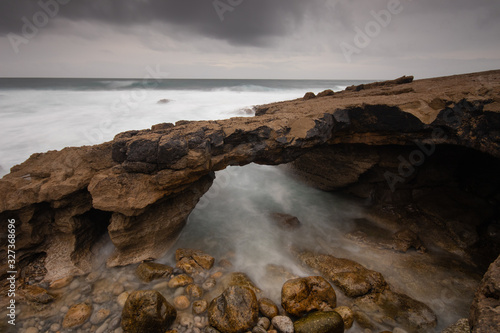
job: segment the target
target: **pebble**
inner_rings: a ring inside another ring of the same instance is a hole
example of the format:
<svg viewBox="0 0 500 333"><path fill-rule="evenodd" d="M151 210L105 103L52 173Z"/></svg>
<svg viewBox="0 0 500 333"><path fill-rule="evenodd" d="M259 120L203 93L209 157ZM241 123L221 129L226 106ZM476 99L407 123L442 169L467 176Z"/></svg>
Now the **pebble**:
<svg viewBox="0 0 500 333"><path fill-rule="evenodd" d="M90 322L95 325L101 324L110 314L110 310L104 308L97 311L96 312L95 310L90 319Z"/></svg>
<svg viewBox="0 0 500 333"><path fill-rule="evenodd" d="M104 333L108 328L108 324L106 323L102 324L95 332L96 333Z"/></svg>
<svg viewBox="0 0 500 333"><path fill-rule="evenodd" d="M124 288L122 284L116 283L113 286L112 293L114 296L118 296L119 295L123 292L124 292Z"/></svg>
<svg viewBox="0 0 500 333"><path fill-rule="evenodd" d="M153 290L164 289L168 288L168 281L164 281L166 282L161 282L157 284L155 284L152 288Z"/></svg>
<svg viewBox="0 0 500 333"><path fill-rule="evenodd" d="M270 328L271 322L268 318L264 317L260 317L257 323L257 326L259 326L265 329L266 330Z"/></svg>
<svg viewBox="0 0 500 333"><path fill-rule="evenodd" d="M266 329L262 328L264 327L259 326L255 326L252 330L252 333L267 333Z"/></svg>
<svg viewBox="0 0 500 333"><path fill-rule="evenodd" d="M69 289L72 290L74 290L80 286L80 284L79 280L73 280L69 285Z"/></svg>
<svg viewBox="0 0 500 333"><path fill-rule="evenodd" d="M407 331L401 328L397 327L393 329L393 333L408 333Z"/></svg>
<svg viewBox="0 0 500 333"><path fill-rule="evenodd" d="M85 281L89 283L93 283L99 279L100 275L100 273L96 272L92 272L86 277Z"/></svg>
<svg viewBox="0 0 500 333"><path fill-rule="evenodd" d="M200 314L204 313L207 309L208 308L208 304L206 300L201 300L193 302L192 309L193 313L196 314Z"/></svg>
<svg viewBox="0 0 500 333"><path fill-rule="evenodd" d="M117 302L121 308L123 308L127 299L129 295L129 292L122 292L117 298Z"/></svg>
<svg viewBox="0 0 500 333"><path fill-rule="evenodd" d="M54 323L50 326L50 330L54 332L56 332L60 330L61 329L61 325L58 323Z"/></svg>
<svg viewBox="0 0 500 333"><path fill-rule="evenodd" d="M281 333L294 333L294 328L292 320L288 317L286 316L275 316L272 320L272 325Z"/></svg>
<svg viewBox="0 0 500 333"><path fill-rule="evenodd" d="M26 329L25 333L37 333L39 332L38 328L34 327L30 327Z"/></svg>
<svg viewBox="0 0 500 333"><path fill-rule="evenodd" d="M191 305L188 297L183 295L181 296L179 296L174 299L174 304L175 308L179 310L183 310L187 309Z"/></svg>
<svg viewBox="0 0 500 333"><path fill-rule="evenodd" d="M216 282L215 279L211 278L209 278L202 284L202 288L207 291L211 290L216 286Z"/></svg>
<svg viewBox="0 0 500 333"><path fill-rule="evenodd" d="M63 306L60 308L60 312L65 313L69 310L69 307L65 306Z"/></svg>
<svg viewBox="0 0 500 333"><path fill-rule="evenodd" d="M120 326L118 329L117 327L114 331L114 333L123 333L123 330Z"/></svg>
<svg viewBox="0 0 500 333"><path fill-rule="evenodd" d="M188 328L192 328L194 325L194 320L192 316L188 314L181 314L179 320L180 325Z"/></svg>

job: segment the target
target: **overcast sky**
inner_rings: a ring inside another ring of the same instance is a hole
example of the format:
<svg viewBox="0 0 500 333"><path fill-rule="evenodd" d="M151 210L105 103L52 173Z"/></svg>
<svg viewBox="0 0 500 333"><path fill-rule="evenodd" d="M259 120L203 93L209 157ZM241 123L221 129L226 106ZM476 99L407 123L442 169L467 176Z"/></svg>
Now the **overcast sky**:
<svg viewBox="0 0 500 333"><path fill-rule="evenodd" d="M412 74L419 78L479 71L500 68L500 1L494 0L214 0L0 0L0 77L144 77L148 75L147 67L157 69L164 78L270 78L293 79L383 79Z"/></svg>

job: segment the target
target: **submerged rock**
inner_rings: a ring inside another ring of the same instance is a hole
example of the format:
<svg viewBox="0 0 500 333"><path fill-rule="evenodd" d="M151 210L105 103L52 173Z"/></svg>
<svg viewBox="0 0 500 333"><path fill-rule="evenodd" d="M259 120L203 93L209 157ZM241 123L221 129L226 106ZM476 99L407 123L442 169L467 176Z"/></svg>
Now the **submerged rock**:
<svg viewBox="0 0 500 333"><path fill-rule="evenodd" d="M145 290L147 291L136 291L131 293L128 297L122 312L122 319L121 326L125 333L164 333L175 320L177 316L177 312L173 306L157 291Z"/></svg>
<svg viewBox="0 0 500 333"><path fill-rule="evenodd" d="M39 287L40 286L25 285L22 290L22 294L27 300L35 303L46 304L54 301L54 297L48 293L46 289Z"/></svg>
<svg viewBox="0 0 500 333"><path fill-rule="evenodd" d="M85 303L80 303L82 304L77 304L70 307L64 318L62 323L62 327L66 329L70 328L74 328L78 327L82 325L91 317L92 311L92 306Z"/></svg>
<svg viewBox="0 0 500 333"><path fill-rule="evenodd" d="M352 326L354 322L354 313L349 307L345 306L341 306L334 309L334 311L338 313L342 318L344 323L344 328L349 330Z"/></svg>
<svg viewBox="0 0 500 333"><path fill-rule="evenodd" d="M244 332L251 329L257 324L258 318L258 303L255 294L251 289L244 287L232 286L225 290L223 294L213 300L210 304L208 310L208 316L210 325L223 333L227 333Z"/></svg>
<svg viewBox="0 0 500 333"><path fill-rule="evenodd" d="M423 303L413 299L404 294L394 292L389 289L385 289L384 291L372 293L355 299L353 309L356 312L360 312L365 316L378 323L389 325L393 326L396 323L406 329L413 332L427 332L436 326L437 322L437 318L433 311L428 306Z"/></svg>
<svg viewBox="0 0 500 333"><path fill-rule="evenodd" d="M280 213L272 213L270 216L272 220L276 223L276 225L282 229L287 230L293 230L298 229L301 225L301 223L297 217L288 214Z"/></svg>
<svg viewBox="0 0 500 333"><path fill-rule="evenodd" d="M173 268L169 266L156 263L146 262L141 264L137 267L136 272L137 276L143 281L148 283L156 279L166 278L173 273Z"/></svg>
<svg viewBox="0 0 500 333"><path fill-rule="evenodd" d="M310 276L312 277L300 278L288 281L282 286L281 299L283 309L288 313L294 316L299 317L312 311L332 311L336 306L336 295L334 290L330 284L321 276Z"/></svg>
<svg viewBox="0 0 500 333"><path fill-rule="evenodd" d="M324 276L334 283L338 287L349 297L356 297L364 295L371 292L382 291L386 286L385 278L378 272L367 269L363 266L349 259L337 258L333 256L304 251L297 254L298 258L305 264L310 267L319 271Z"/></svg>
<svg viewBox="0 0 500 333"><path fill-rule="evenodd" d="M199 250L187 249L178 249L176 252L176 259L177 263L176 266L184 271L189 274L193 274L193 273L211 269L213 267L215 260L213 257Z"/></svg>
<svg viewBox="0 0 500 333"><path fill-rule="evenodd" d="M296 321L294 324L295 333L344 333L344 323L341 316L336 312L330 311L332 312L317 312L311 313Z"/></svg>

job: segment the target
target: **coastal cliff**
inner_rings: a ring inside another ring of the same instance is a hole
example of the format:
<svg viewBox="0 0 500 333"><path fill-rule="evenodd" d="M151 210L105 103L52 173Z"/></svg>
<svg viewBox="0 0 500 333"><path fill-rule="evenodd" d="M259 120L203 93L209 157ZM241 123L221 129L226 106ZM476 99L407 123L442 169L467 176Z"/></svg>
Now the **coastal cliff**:
<svg viewBox="0 0 500 333"><path fill-rule="evenodd" d="M473 262L482 257L481 270L499 255L498 244L500 193L500 177L497 172L500 162L500 70L481 73L414 81L409 76L397 80L351 87L339 93L307 94L305 98L255 107L255 117L210 121L180 121L175 124L157 124L150 129L120 133L112 141L100 145L71 148L33 155L0 180L0 217L3 225L10 219L16 219L17 252L20 267L28 279L34 265L40 266L38 278L48 281L89 272L94 251L99 247L102 236L108 234L115 248L107 261L109 267L121 266L161 257L170 247L182 229L190 213L211 185L216 172L227 167L252 163L271 165L288 164L288 170L313 186L329 191L342 191L370 201L374 216L411 229L427 244L464 257ZM356 234L357 240L369 242L369 235Z"/></svg>

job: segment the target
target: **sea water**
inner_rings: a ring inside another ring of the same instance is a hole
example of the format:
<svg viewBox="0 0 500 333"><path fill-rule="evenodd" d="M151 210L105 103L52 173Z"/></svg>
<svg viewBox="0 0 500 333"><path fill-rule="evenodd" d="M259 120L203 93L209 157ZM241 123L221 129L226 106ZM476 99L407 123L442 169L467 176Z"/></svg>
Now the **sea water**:
<svg viewBox="0 0 500 333"><path fill-rule="evenodd" d="M174 246L159 262L174 264L174 253L177 248L195 248L205 251L219 259L227 257L233 264L233 270L244 272L271 298L278 304L282 282L266 279L266 268L276 264L297 277L313 274L297 262L289 250L294 247L307 249L357 261L368 268L381 272L393 288L429 305L438 315L437 332L467 315L478 279L456 262L439 253L422 255L411 251L406 254L367 248L348 239L344 236L355 229L355 219L368 218L363 202L314 189L299 182L279 167L252 164L244 167L230 167L217 173L213 186L201 199ZM252 107L256 105L302 97L306 91L318 92L327 89L340 90L349 85L361 83L352 81L210 80L162 80L158 81L95 79L0 79L0 108L1 118L0 155L1 175L6 174L10 167L25 160L33 153L73 146L96 144L111 140L117 133L128 130L150 128L153 124L183 120L211 120L242 116L253 116ZM138 282L131 268L108 269L102 264L99 268L101 276L113 281ZM297 217L303 225L297 230L282 230L273 223L269 216L273 212L290 214ZM76 295L70 294L61 303L68 307ZM59 317L53 317L44 324L61 322ZM338 290L339 305L347 301ZM103 254L108 255L113 248L110 243ZM105 257L99 255L100 263L105 263ZM363 331L358 327L353 327L352 332ZM166 98L167 103L157 103ZM88 284L82 280L81 286Z"/></svg>
<svg viewBox="0 0 500 333"><path fill-rule="evenodd" d="M253 116L251 108L256 105L302 97L306 91L318 92L327 89L340 90L351 84L356 84L363 81L350 81L334 80L330 81L292 80L201 80L167 79L163 80L101 79L8 79L0 79L0 176L6 175L11 167L26 160L31 154L51 150L57 150L70 146L94 145L112 140L115 135L126 130L148 129L154 124L184 120L215 120L241 116ZM167 103L157 103L165 99Z"/></svg>

